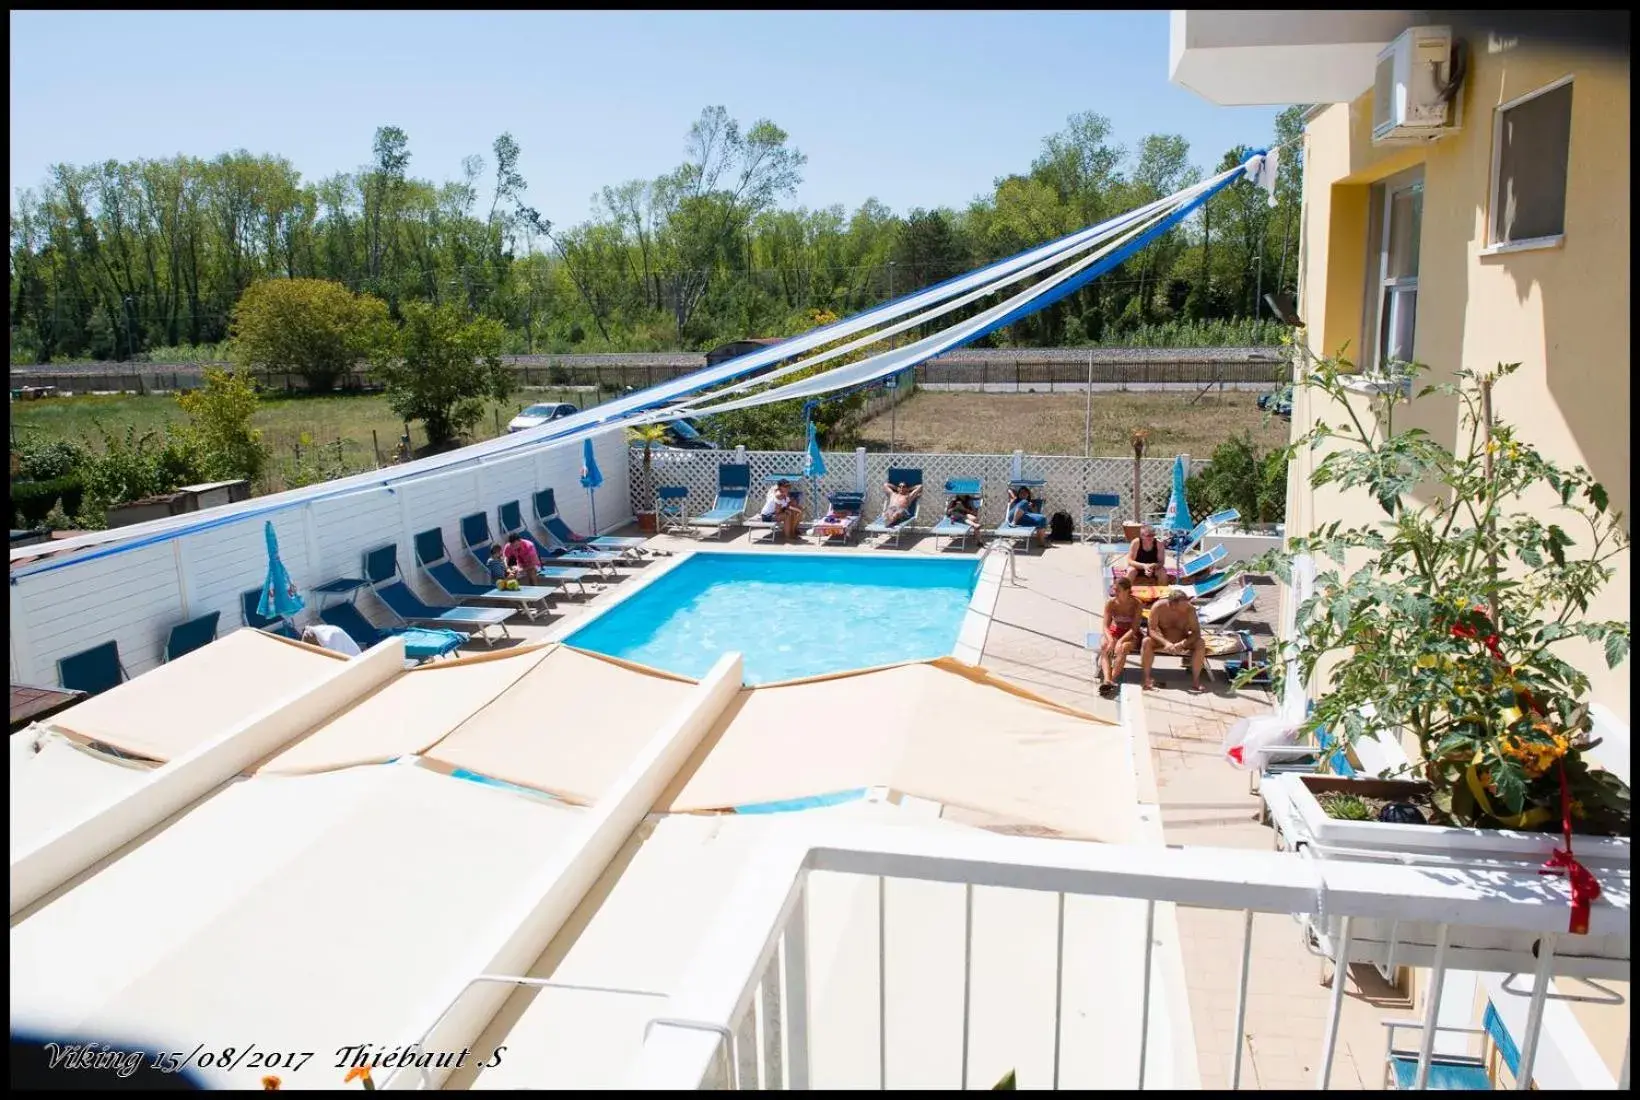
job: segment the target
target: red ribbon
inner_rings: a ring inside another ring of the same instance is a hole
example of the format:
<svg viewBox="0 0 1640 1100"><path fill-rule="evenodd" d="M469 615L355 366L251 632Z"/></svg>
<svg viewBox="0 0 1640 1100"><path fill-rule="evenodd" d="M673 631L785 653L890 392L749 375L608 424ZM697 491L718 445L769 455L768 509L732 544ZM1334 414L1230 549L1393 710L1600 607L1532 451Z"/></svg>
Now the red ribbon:
<svg viewBox="0 0 1640 1100"><path fill-rule="evenodd" d="M1588 933L1590 910L1593 901L1601 896L1601 887L1591 872L1574 858L1572 851L1571 799L1563 760L1559 766L1565 848L1555 850L1539 873L1544 874L1566 874L1569 879L1572 909L1568 930L1570 934L1583 935Z"/></svg>

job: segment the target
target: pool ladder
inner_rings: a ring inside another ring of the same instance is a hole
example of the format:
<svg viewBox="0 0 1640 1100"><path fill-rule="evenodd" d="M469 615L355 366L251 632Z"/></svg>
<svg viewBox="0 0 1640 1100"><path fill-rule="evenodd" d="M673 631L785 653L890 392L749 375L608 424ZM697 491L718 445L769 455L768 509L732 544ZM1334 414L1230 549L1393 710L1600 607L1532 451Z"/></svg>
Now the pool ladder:
<svg viewBox="0 0 1640 1100"><path fill-rule="evenodd" d="M1005 538L1001 539L994 538L984 546L981 554L982 558L993 553L1000 553L1005 556L1007 576L1011 584L1018 586L1017 571L1015 561L1015 547L1014 540Z"/></svg>

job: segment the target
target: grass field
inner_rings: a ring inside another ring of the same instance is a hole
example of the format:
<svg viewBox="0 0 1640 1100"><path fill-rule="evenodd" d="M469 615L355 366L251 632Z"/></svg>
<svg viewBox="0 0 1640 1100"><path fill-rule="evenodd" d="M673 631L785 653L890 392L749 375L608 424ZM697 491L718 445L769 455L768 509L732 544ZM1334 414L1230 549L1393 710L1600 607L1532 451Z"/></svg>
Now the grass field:
<svg viewBox="0 0 1640 1100"><path fill-rule="evenodd" d="M264 396L254 421L272 455L269 489L376 468L379 444L382 465L391 462L403 427L380 394L319 397ZM172 396L161 395L87 395L12 403L10 411L14 439L67 439L101 450L102 429L122 437L128 424L140 434L186 419ZM492 439L525 404L562 400L582 404L585 394L531 390L499 405L489 405L467 442ZM411 425L412 444L419 449L427 442L419 423Z"/></svg>
<svg viewBox="0 0 1640 1100"><path fill-rule="evenodd" d="M919 391L898 405L892 427L895 448L903 452L1006 454L1018 449L1037 454L1082 455L1084 448L1086 405L1084 395L968 393ZM1267 416L1256 406L1256 392L1229 392L1196 397L1192 392L1095 392L1092 403L1092 455L1105 457L1131 455L1130 433L1135 429L1148 428L1147 453L1162 456L1183 453L1204 458L1229 437L1247 432L1262 451L1288 442L1288 422ZM883 413L859 428L861 443L871 449L887 449L891 433L891 418Z"/></svg>

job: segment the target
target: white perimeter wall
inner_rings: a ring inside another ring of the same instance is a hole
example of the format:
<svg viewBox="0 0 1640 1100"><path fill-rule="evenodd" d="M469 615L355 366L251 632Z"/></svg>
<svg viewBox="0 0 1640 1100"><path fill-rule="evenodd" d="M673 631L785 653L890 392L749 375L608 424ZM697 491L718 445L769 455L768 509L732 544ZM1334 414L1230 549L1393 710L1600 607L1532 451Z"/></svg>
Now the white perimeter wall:
<svg viewBox="0 0 1640 1100"><path fill-rule="evenodd" d="M248 516L222 526L13 579L10 591L10 673L12 683L59 684L56 660L109 640L117 641L124 668L132 677L158 664L171 627L211 611L220 611L219 636L241 627L240 593L260 587L267 571L264 522L274 522L282 560L310 605L304 623L317 601L307 594L313 586L340 576L361 576L362 551L388 542L398 543L400 569L428 602L446 604L449 600L421 580L414 558L413 533L439 526L453 559L477 581L481 571L459 552L461 517L483 511L495 536L497 506L517 499L527 523L532 520L531 493L554 487L561 514L579 532L590 528L589 494L579 486L582 446L579 441L543 446L419 478L297 504L269 515ZM595 438L595 452L606 482L597 492L598 527L608 530L632 520L625 430L611 430ZM381 623L391 622L372 595L359 597L366 615Z"/></svg>

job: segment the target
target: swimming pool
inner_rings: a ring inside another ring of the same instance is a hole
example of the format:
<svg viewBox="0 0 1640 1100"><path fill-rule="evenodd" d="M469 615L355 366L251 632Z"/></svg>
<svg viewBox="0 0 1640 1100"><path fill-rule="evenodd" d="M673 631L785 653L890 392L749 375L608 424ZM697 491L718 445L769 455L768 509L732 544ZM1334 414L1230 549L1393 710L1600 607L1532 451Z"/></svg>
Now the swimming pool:
<svg viewBox="0 0 1640 1100"><path fill-rule="evenodd" d="M979 576L980 563L974 560L904 559L861 555L751 554L698 552L644 588L564 639L567 644L687 676L702 677L725 651L743 653L745 683L757 684L948 655L953 650Z"/></svg>

